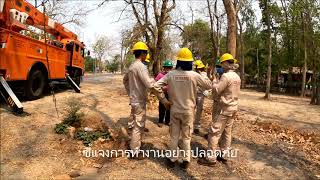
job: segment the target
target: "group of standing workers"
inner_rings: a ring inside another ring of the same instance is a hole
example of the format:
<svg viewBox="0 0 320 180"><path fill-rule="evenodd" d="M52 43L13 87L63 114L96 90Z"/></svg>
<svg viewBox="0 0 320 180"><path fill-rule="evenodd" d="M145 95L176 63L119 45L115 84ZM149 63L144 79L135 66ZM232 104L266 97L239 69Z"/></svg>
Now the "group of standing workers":
<svg viewBox="0 0 320 180"><path fill-rule="evenodd" d="M240 91L241 80L237 73L234 72L238 67L236 59L230 54L227 53L220 57L221 66L224 72L219 79L214 76L212 80L207 77L204 64L200 61L194 61L192 53L188 48L181 48L177 55L175 68L173 69L172 61L166 60L163 64L164 71L159 74L155 79L150 78L146 64L146 60L148 55L148 48L146 44L142 42L138 42L133 46L132 51L136 59L130 66L124 77L123 82L130 98L131 112L128 125L131 132L130 149L134 151L139 151L141 146L141 141L142 135L145 129L146 113L146 103L149 90L158 96L159 102L159 127L165 118L165 124L169 124L170 140L169 148L174 153L178 153L182 149L185 153L183 157L181 154L167 158L167 166L174 167L176 162L180 162L180 167L187 169L190 163L191 155L191 142L192 132L199 135L201 114L203 109L204 92L211 89L213 96L212 122L209 128L208 137L208 150L225 152L229 150L231 143L231 131L233 123L238 107L238 95ZM197 160L199 164L210 166L214 166L218 160L226 161L223 156L208 156ZM138 154L137 159L143 159L142 155Z"/></svg>

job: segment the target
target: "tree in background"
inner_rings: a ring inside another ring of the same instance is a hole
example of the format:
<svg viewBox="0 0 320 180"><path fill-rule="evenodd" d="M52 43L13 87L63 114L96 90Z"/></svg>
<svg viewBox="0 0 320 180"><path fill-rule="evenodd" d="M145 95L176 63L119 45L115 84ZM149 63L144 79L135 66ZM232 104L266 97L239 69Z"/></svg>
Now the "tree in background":
<svg viewBox="0 0 320 180"><path fill-rule="evenodd" d="M227 45L227 51L235 57L236 57L236 52L237 42L236 44L237 38L237 8L236 10L237 3L232 1L233 0L223 0L224 5L227 15L228 22L227 35L227 40L228 38Z"/></svg>
<svg viewBox="0 0 320 180"><path fill-rule="evenodd" d="M90 56L86 56L85 59L85 71L88 72L93 72L94 70L94 64L96 60L96 59Z"/></svg>
<svg viewBox="0 0 320 180"><path fill-rule="evenodd" d="M165 36L166 35L167 27L171 25L171 20L170 13L176 6L175 0L164 0L160 1L154 0L146 1L148 0L124 0L127 5L131 6L133 14L148 46L150 51L151 58L153 61L153 74L157 74L160 70L161 66L161 53L163 49Z"/></svg>
<svg viewBox="0 0 320 180"><path fill-rule="evenodd" d="M272 39L271 24L270 9L269 4L271 3L270 0L262 0L264 1L260 4L263 10L263 23L264 21L266 28L267 26L267 38L266 45L268 54L267 57L268 64L267 73L266 91L264 99L270 99L271 74L272 68L271 70L272 60Z"/></svg>
<svg viewBox="0 0 320 180"><path fill-rule="evenodd" d="M210 32L211 30L207 22L204 21L200 19L196 19L193 24L189 24L185 26L184 26L182 34L181 32L182 41L183 39L183 44L181 45L189 47L192 51L195 58L198 58L202 60L205 64L210 62L210 59L212 62L214 48L212 45L210 37Z"/></svg>
<svg viewBox="0 0 320 180"><path fill-rule="evenodd" d="M95 67L97 67L99 72L101 72L103 69L102 63L103 57L104 59L107 54L107 53L111 48L111 44L109 38L105 36L99 36L96 40L92 47L98 61L96 65L95 63Z"/></svg>
<svg viewBox="0 0 320 180"><path fill-rule="evenodd" d="M111 62L108 62L108 64L106 66L107 71L113 73L117 72L119 69L119 67L121 59L120 54L117 54L117 56L116 54Z"/></svg>
<svg viewBox="0 0 320 180"><path fill-rule="evenodd" d="M220 44L221 38L221 29L222 19L225 15L225 12L221 12L219 15L218 8L218 0L212 0L214 1L208 0L207 1L207 7L209 16L210 28L211 32L210 30L211 48L212 46L214 51L212 52L213 60L211 66L212 64L212 74L215 70L215 61L220 55L220 49L221 42Z"/></svg>
<svg viewBox="0 0 320 180"><path fill-rule="evenodd" d="M70 24L82 27L85 23L85 18L92 10L88 9L88 7L82 2L86 2L85 1L81 1L57 0L34 0L35 7L39 7L43 1L46 7L46 14L51 18L59 22L64 25L66 24Z"/></svg>
<svg viewBox="0 0 320 180"><path fill-rule="evenodd" d="M239 34L238 49L238 57L240 67L241 87L245 88L246 81L245 70L245 53L244 51L246 47L245 46L247 45L244 40L244 34L247 30L252 29L250 30L254 29L255 17L254 10L253 12L252 5L252 0L243 0L241 6L239 6L239 10L237 16Z"/></svg>

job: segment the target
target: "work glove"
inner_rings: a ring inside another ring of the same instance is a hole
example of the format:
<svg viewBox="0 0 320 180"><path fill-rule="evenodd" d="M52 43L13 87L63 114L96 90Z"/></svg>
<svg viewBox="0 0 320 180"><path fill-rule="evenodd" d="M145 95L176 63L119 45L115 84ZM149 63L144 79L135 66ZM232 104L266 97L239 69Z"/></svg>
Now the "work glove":
<svg viewBox="0 0 320 180"><path fill-rule="evenodd" d="M211 90L207 90L203 92L203 95L207 98L212 99L213 97L212 90L210 89Z"/></svg>
<svg viewBox="0 0 320 180"><path fill-rule="evenodd" d="M164 105L167 110L170 110L170 108L173 104L173 103L169 101L165 98L164 97L161 101L163 105Z"/></svg>

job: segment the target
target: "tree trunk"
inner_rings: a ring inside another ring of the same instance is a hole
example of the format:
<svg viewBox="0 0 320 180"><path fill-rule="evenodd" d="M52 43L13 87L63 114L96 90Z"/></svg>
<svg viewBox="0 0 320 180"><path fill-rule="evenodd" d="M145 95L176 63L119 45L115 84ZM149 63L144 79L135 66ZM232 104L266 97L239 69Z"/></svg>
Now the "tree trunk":
<svg viewBox="0 0 320 180"><path fill-rule="evenodd" d="M242 32L243 30L242 25L239 18L238 17L239 31L240 35L239 36L239 42L240 40L239 44L240 48L239 54L241 55L239 55L240 59L240 70L241 84L241 88L245 88L245 73L244 68L245 70L244 65L244 52L243 43L244 45L243 40L243 32Z"/></svg>
<svg viewBox="0 0 320 180"><path fill-rule="evenodd" d="M120 60L120 66L121 74L125 73L124 72L124 59L123 55L124 57L123 51L124 49L123 40L121 41L121 45Z"/></svg>
<svg viewBox="0 0 320 180"><path fill-rule="evenodd" d="M304 62L302 76L303 74L302 80L301 93L301 97L304 97L305 93L306 76L307 70L307 47L306 30L305 21L304 16L302 11L301 14L302 24L303 36L304 52Z"/></svg>
<svg viewBox="0 0 320 180"><path fill-rule="evenodd" d="M215 71L215 63L217 62L215 62L217 58L217 45L215 41L214 23L214 19L211 8L210 0L207 0L208 14L209 12L210 22L210 29L211 29L210 33L210 37L212 48L214 49L213 56L213 61L211 65L211 72L207 72L208 75L211 79L211 77ZM217 0L215 2L215 6L216 4ZM216 10L215 13L217 13Z"/></svg>
<svg viewBox="0 0 320 180"><path fill-rule="evenodd" d="M227 49L229 53L236 57L236 45L237 27L237 22L236 11L232 0L223 0L224 5L226 10L228 22L228 26L227 39L228 39L227 44Z"/></svg>
<svg viewBox="0 0 320 180"><path fill-rule="evenodd" d="M313 61L312 66L313 71L312 80L312 93L311 100L310 104L316 105L320 105L320 87L317 86L317 75L318 77L317 68L317 64L320 63L315 61L318 61L319 53L317 53L317 48L315 46L314 38L313 38L312 42L313 54L316 55L312 57Z"/></svg>
<svg viewBox="0 0 320 180"><path fill-rule="evenodd" d="M269 5L268 0L265 0L265 4L267 16L267 22L268 30L267 28L268 34L268 39L267 43L268 49L268 66L267 77L266 90L265 99L270 99L270 95L271 81L271 74L272 56L272 47L271 30L271 25L270 18Z"/></svg>
<svg viewBox="0 0 320 180"><path fill-rule="evenodd" d="M259 90L260 84L260 72L259 57L259 49L257 48L256 52L257 66L257 87Z"/></svg>

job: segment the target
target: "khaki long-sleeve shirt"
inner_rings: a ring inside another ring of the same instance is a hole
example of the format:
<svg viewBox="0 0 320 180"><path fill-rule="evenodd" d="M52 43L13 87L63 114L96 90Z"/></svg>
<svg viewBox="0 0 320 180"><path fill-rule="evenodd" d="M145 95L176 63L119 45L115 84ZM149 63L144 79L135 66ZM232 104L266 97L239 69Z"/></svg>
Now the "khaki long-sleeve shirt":
<svg viewBox="0 0 320 180"><path fill-rule="evenodd" d="M148 72L147 68L140 60L136 60L133 64L131 64L128 70L123 79L123 83L128 94L130 98L130 102L131 104L140 103L145 103L147 99L147 91L152 87L153 87L154 80L150 78Z"/></svg>
<svg viewBox="0 0 320 180"><path fill-rule="evenodd" d="M212 82L208 78L204 78L199 74L195 72L191 71L184 71L179 69L177 70L172 70L164 77L154 84L154 88L160 95L159 99L164 98L161 87L167 85L170 87L168 91L169 99L173 104L170 109L172 112L185 113L189 113L194 111L196 103L197 90L197 86L198 86L204 89L212 89Z"/></svg>
<svg viewBox="0 0 320 180"><path fill-rule="evenodd" d="M198 96L204 96L204 94L203 94L205 90L206 89L200 88L202 87L198 87L197 94L198 92ZM199 73L204 79L209 80L209 79L206 72L201 72Z"/></svg>
<svg viewBox="0 0 320 180"><path fill-rule="evenodd" d="M234 70L229 70L229 71L225 73L221 76L220 81L213 84L212 92L214 96L214 99L218 100L218 109L221 110L221 114L229 116L232 116L238 109L238 98L240 91L241 80L238 74L233 71Z"/></svg>

